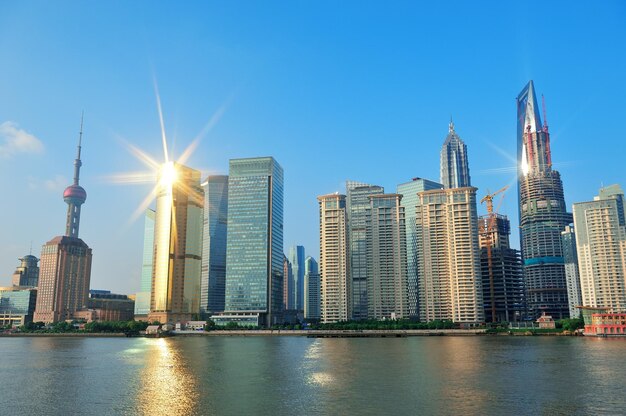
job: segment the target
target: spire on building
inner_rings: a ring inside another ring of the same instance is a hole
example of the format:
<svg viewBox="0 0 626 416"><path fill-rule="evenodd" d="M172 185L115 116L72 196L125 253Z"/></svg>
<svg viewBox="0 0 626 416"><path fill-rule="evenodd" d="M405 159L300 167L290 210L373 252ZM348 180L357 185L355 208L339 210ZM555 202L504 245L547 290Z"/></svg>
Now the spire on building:
<svg viewBox="0 0 626 416"><path fill-rule="evenodd" d="M449 132L443 144L440 156L440 181L446 189L466 187L471 186L467 154L467 147L456 132L454 128L454 123L451 118L449 125Z"/></svg>
<svg viewBox="0 0 626 416"><path fill-rule="evenodd" d="M86 191L79 184L80 167L82 166L81 155L81 151L83 128L83 115L81 115L81 125L79 134L79 138L77 150L77 157L74 162L74 177L73 184L66 188L63 195L64 200L68 205L68 209L66 223L66 236L71 237L78 238L78 234L79 230L81 205L86 201Z"/></svg>

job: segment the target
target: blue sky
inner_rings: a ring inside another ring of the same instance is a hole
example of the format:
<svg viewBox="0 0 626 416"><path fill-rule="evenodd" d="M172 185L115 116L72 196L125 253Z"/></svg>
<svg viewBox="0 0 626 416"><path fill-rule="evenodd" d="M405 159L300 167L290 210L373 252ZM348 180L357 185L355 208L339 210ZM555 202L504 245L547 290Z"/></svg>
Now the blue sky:
<svg viewBox="0 0 626 416"><path fill-rule="evenodd" d="M207 173L227 173L229 158L273 155L285 170L285 246L303 244L308 254L318 257L318 228L317 195L343 190L345 179L372 182L394 193L396 185L417 176L438 180L440 147L446 135L450 115L468 148L471 176L480 196L513 182L516 126L515 98L530 78L546 99L555 168L563 175L567 204L592 199L601 184L626 183L624 167L626 104L626 24L626 6L621 2L496 2L325 2L24 2L0 2L0 191L0 285L8 285L18 257L28 253L31 240L35 256L46 241L64 232L66 206L61 191L70 184L81 111L85 111L82 182L89 196L82 212L81 236L93 249L92 287L133 294L139 287L143 221L128 222L150 189L150 185L114 185L108 178L117 173L146 170L124 146L120 137L157 158L163 158L153 79L160 89L167 135L175 154L180 154L216 113L224 111L186 164ZM517 197L514 185L505 196L500 210L517 224Z"/></svg>

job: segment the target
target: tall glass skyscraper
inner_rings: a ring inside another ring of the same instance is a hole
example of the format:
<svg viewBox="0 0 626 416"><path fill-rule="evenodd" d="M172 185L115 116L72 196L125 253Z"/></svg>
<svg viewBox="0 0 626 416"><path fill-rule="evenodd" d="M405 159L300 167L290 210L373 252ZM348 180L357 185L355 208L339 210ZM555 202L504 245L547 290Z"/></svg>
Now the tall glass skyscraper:
<svg viewBox="0 0 626 416"><path fill-rule="evenodd" d="M320 320L320 277L318 265L314 258L308 256L305 261L304 290L304 318L308 320Z"/></svg>
<svg viewBox="0 0 626 416"><path fill-rule="evenodd" d="M292 265L288 258L284 255L283 264L284 264L283 271L283 310L295 310L295 296L293 272Z"/></svg>
<svg viewBox="0 0 626 416"><path fill-rule="evenodd" d="M576 307L583 305L581 289L576 240L576 235L573 226L566 226L564 231L561 234L562 243L567 286L569 308L570 318L580 318L580 309ZM574 213L576 208L574 204Z"/></svg>
<svg viewBox="0 0 626 416"><path fill-rule="evenodd" d="M257 158L235 159L230 160L228 192L228 214L225 309L220 322L233 321L254 325L270 326L280 322L283 299L283 169L273 157L259 157Z"/></svg>
<svg viewBox="0 0 626 416"><path fill-rule="evenodd" d="M203 247L201 281L200 312L204 316L209 316L224 310L225 298L226 256L227 232L228 198L228 175L209 175L202 185L204 192Z"/></svg>
<svg viewBox="0 0 626 416"><path fill-rule="evenodd" d="M531 316L538 317L544 312L556 319L569 317L567 289L561 237L561 233L572 221L572 216L566 209L562 184L559 172L552 169L550 142L550 137L547 124L543 126L539 113L533 82L531 80L517 97L517 120L518 184L520 219L520 234L525 283L527 294L527 305Z"/></svg>
<svg viewBox="0 0 626 416"><path fill-rule="evenodd" d="M305 251L303 246L294 245L290 247L288 259L292 267L292 270L294 282L293 289L294 287L295 310L304 310L304 276L305 270L304 266L305 258Z"/></svg>
<svg viewBox="0 0 626 416"><path fill-rule="evenodd" d="M367 275L368 271L367 239L366 230L366 219L367 211L370 207L370 202L369 197L375 195L384 194L384 188L380 186L367 184L359 182L349 181L346 183L347 195L348 236L350 271L350 298L352 315L351 318L356 320L367 319L368 315Z"/></svg>
<svg viewBox="0 0 626 416"><path fill-rule="evenodd" d="M418 193L429 190L442 189L443 185L433 181L416 177L409 182L397 185L397 193L402 195L401 204L404 209L406 222L407 274L408 305L407 312L410 317L417 318L419 309L418 304L417 286L418 282L416 222L416 207L418 203Z"/></svg>
<svg viewBox="0 0 626 416"><path fill-rule="evenodd" d="M150 304L152 280L153 263L154 253L154 228L156 212L151 209L147 209L145 214L144 227L144 239L141 276L140 285L140 290L136 295L134 312L136 319L147 319L150 309Z"/></svg>
<svg viewBox="0 0 626 416"><path fill-rule="evenodd" d="M201 172L173 162L166 162L161 168L158 175L154 243L155 247L152 279L151 302L149 321L157 320L162 323L190 320L200 312L200 291L204 194L200 182Z"/></svg>
<svg viewBox="0 0 626 416"><path fill-rule="evenodd" d="M452 188L469 187L471 184L467 154L467 148L465 144L454 130L454 123L450 120L449 128L449 132L445 140L441 151L440 160L441 175L440 176L441 182L446 189Z"/></svg>

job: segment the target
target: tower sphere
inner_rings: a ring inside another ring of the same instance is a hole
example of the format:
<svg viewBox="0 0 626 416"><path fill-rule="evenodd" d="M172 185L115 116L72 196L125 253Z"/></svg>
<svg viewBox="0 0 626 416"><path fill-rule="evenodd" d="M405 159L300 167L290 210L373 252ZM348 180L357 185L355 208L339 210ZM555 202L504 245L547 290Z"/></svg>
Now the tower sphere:
<svg viewBox="0 0 626 416"><path fill-rule="evenodd" d="M69 185L65 190L63 194L64 201L69 204L69 203L73 203L77 205L82 205L86 200L87 195L85 189L78 185Z"/></svg>

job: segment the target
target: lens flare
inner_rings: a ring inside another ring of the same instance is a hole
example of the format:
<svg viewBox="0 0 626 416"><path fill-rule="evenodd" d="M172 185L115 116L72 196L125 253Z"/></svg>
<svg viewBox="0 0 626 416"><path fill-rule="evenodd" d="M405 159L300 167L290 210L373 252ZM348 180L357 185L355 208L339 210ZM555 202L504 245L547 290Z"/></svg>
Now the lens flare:
<svg viewBox="0 0 626 416"><path fill-rule="evenodd" d="M149 169L145 171L140 171L117 173L101 177L103 181L113 184L129 185L134 184L153 184L152 188L131 216L127 225L129 226L144 214L145 210L149 208L156 198L158 188L162 186L181 186L183 192L192 192L183 181L178 181L178 172L175 164L185 164L197 148L202 140L213 128L219 121L225 112L233 98L233 94L217 109L202 129L177 159L171 157L171 150L168 144L161 101L156 77L153 77L155 94L163 151L163 162L160 162L119 135L115 135L128 152Z"/></svg>

